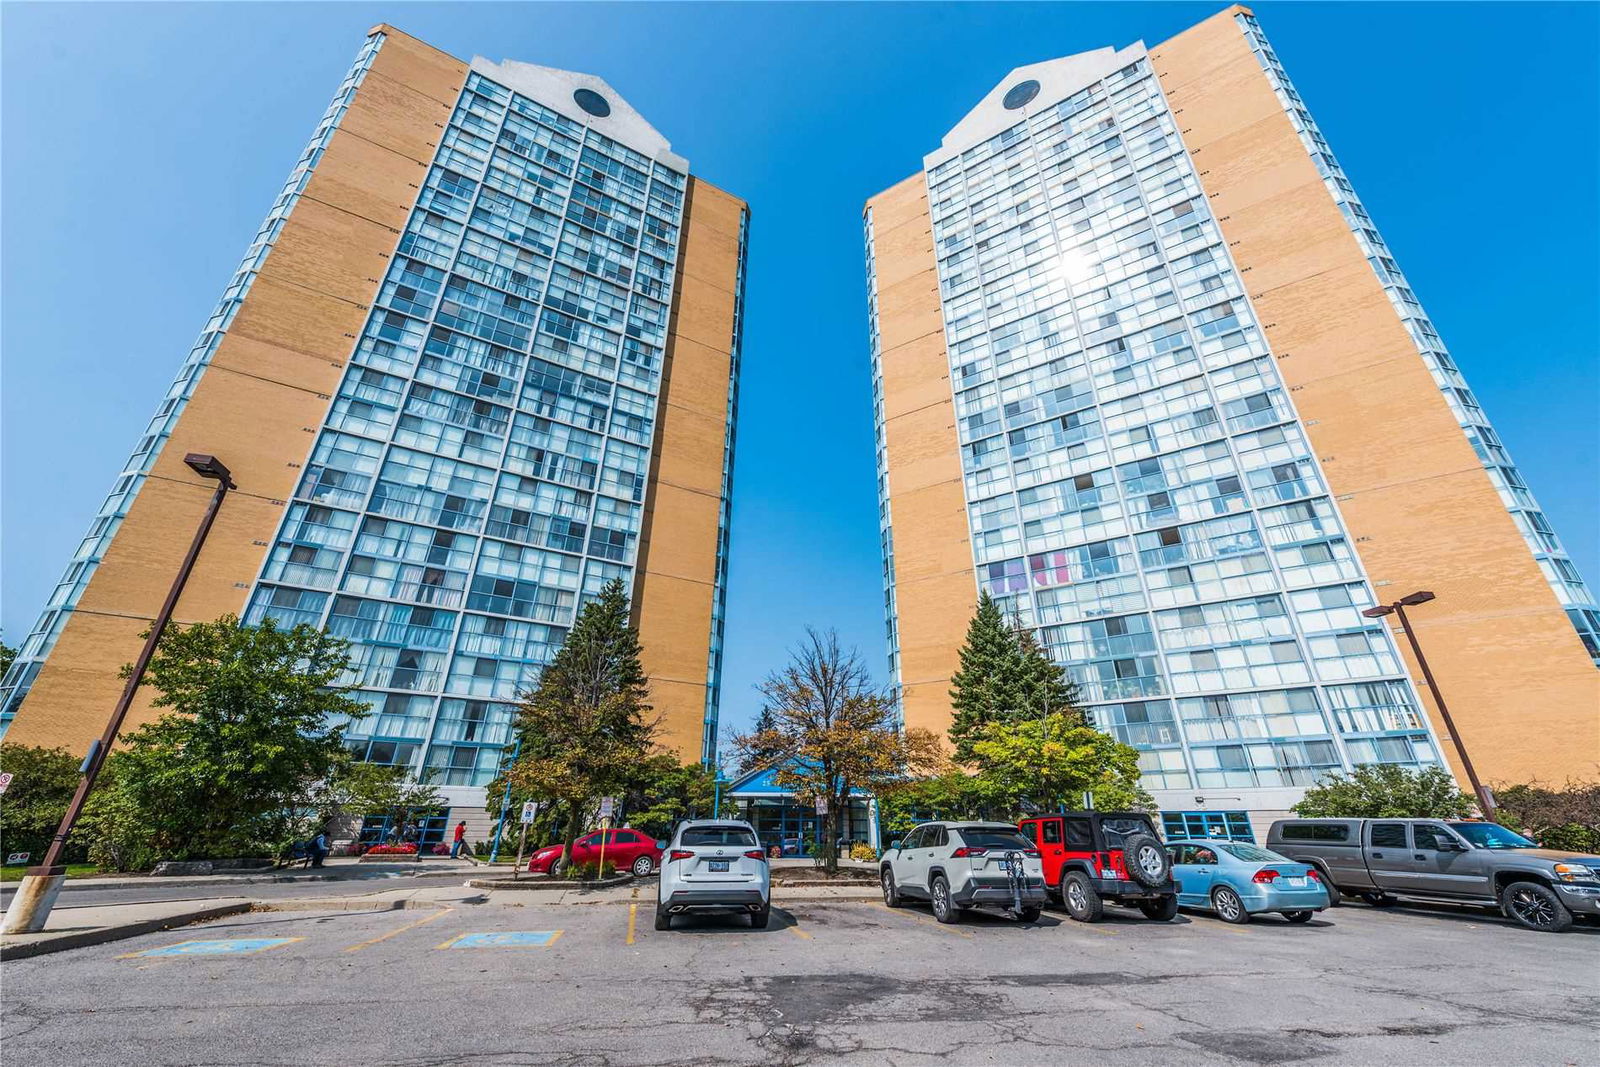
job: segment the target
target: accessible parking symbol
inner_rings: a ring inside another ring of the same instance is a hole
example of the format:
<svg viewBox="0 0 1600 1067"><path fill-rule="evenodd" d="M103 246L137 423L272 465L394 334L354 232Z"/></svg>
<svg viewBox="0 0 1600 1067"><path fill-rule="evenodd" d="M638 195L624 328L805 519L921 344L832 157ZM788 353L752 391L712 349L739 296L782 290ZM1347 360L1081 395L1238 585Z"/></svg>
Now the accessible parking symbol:
<svg viewBox="0 0 1600 1067"><path fill-rule="evenodd" d="M165 956L205 956L246 954L259 952L302 940L298 937L277 938L205 940L193 940L124 955L118 958L135 958Z"/></svg>
<svg viewBox="0 0 1600 1067"><path fill-rule="evenodd" d="M478 948L536 948L549 947L564 931L550 931L523 931L468 933L460 935L437 946L441 949Z"/></svg>

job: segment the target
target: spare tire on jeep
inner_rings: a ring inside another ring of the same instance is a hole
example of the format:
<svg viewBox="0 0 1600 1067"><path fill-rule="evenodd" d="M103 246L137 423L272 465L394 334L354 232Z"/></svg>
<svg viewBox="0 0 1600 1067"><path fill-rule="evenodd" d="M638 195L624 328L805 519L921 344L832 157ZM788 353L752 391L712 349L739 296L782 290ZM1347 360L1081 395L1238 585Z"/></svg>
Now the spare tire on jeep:
<svg viewBox="0 0 1600 1067"><path fill-rule="evenodd" d="M1171 870L1168 856L1160 841L1149 833L1134 833L1126 839L1123 850L1125 868L1131 878L1148 888L1159 888L1169 883Z"/></svg>

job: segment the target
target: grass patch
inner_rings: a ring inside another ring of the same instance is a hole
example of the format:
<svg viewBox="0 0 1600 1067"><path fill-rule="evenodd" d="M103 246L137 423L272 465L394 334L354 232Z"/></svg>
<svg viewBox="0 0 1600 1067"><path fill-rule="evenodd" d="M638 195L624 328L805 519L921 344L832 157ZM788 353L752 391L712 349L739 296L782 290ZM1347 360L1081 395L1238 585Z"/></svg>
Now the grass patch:
<svg viewBox="0 0 1600 1067"><path fill-rule="evenodd" d="M24 875L28 865L5 865L0 867L0 882L11 882L20 881ZM95 864L67 864L66 871L68 878L77 878L101 873Z"/></svg>

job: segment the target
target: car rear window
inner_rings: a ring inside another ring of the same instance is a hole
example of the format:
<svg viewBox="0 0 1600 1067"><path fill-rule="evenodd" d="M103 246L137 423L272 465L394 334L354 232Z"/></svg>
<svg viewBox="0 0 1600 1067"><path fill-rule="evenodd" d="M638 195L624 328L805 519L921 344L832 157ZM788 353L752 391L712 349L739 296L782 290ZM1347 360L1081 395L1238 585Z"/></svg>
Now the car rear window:
<svg viewBox="0 0 1600 1067"><path fill-rule="evenodd" d="M688 847L705 846L753 846L757 844L754 834L749 830L742 827L732 826L687 827L682 833L681 844Z"/></svg>
<svg viewBox="0 0 1600 1067"><path fill-rule="evenodd" d="M1282 827L1281 838L1285 840L1304 841L1348 841L1350 837L1350 826L1346 824L1287 823Z"/></svg>
<svg viewBox="0 0 1600 1067"><path fill-rule="evenodd" d="M974 847L1014 849L1023 850L1032 848L1034 844L1018 831L998 828L988 829L960 828L958 832L962 840L966 845Z"/></svg>
<svg viewBox="0 0 1600 1067"><path fill-rule="evenodd" d="M1239 842L1224 842L1218 841L1217 847L1241 860L1249 862L1286 862L1287 858L1278 854L1251 844Z"/></svg>

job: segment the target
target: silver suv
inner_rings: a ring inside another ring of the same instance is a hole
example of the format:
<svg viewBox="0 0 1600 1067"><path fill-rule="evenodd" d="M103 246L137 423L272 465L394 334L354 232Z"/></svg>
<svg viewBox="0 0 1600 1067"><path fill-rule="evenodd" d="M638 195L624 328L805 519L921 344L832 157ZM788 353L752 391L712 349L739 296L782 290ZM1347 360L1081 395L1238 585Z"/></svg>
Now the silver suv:
<svg viewBox="0 0 1600 1067"><path fill-rule="evenodd" d="M766 855L750 823L730 820L691 820L679 824L662 860L659 878L655 930L669 930L672 916L689 912L731 912L749 914L752 927L766 928L770 915L770 873Z"/></svg>
<svg viewBox="0 0 1600 1067"><path fill-rule="evenodd" d="M936 920L942 923L958 922L963 911L977 905L1006 908L1024 921L1036 921L1047 898L1040 853L1012 824L979 822L927 822L914 827L904 839L892 841L879 866L885 904L898 908L909 898L930 900Z"/></svg>

